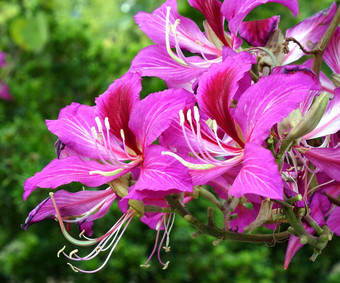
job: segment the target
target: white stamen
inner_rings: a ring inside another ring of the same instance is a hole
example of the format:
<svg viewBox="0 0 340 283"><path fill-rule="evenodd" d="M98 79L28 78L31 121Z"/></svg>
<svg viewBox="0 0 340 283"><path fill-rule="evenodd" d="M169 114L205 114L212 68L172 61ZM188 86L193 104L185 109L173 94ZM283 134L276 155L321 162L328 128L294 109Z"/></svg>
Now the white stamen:
<svg viewBox="0 0 340 283"><path fill-rule="evenodd" d="M192 120L191 114L192 112L190 108L187 112L187 119L191 124Z"/></svg>
<svg viewBox="0 0 340 283"><path fill-rule="evenodd" d="M123 129L121 129L120 132L122 139L125 140L125 135Z"/></svg>
<svg viewBox="0 0 340 283"><path fill-rule="evenodd" d="M95 128L96 127L91 127L91 130L93 138L96 140L98 139L98 134Z"/></svg>
<svg viewBox="0 0 340 283"><path fill-rule="evenodd" d="M185 121L185 119L184 114L182 108L179 112L180 122L180 126L183 126Z"/></svg>
<svg viewBox="0 0 340 283"><path fill-rule="evenodd" d="M109 130L110 130L110 126L108 117L105 117L104 121L106 129Z"/></svg>
<svg viewBox="0 0 340 283"><path fill-rule="evenodd" d="M101 122L98 116L96 118L95 116L95 121L97 125L99 133L102 133L103 131Z"/></svg>
<svg viewBox="0 0 340 283"><path fill-rule="evenodd" d="M176 154L172 152L166 151L164 151L160 154L165 155L169 155L175 158L181 163L185 166L189 168L199 170L203 170L210 169L215 167L215 165L209 164L196 164L189 162L188 162Z"/></svg>
<svg viewBox="0 0 340 283"><path fill-rule="evenodd" d="M200 117L199 113L198 108L197 106L194 106L194 117L197 123L199 123Z"/></svg>
<svg viewBox="0 0 340 283"><path fill-rule="evenodd" d="M61 253L65 250L66 246L62 246L64 247L58 251L57 256L59 258Z"/></svg>

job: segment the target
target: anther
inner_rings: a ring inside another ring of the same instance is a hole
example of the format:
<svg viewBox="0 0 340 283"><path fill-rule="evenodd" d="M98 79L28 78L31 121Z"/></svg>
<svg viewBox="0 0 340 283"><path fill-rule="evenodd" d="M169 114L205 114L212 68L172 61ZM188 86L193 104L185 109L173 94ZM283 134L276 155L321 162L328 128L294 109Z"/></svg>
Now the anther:
<svg viewBox="0 0 340 283"><path fill-rule="evenodd" d="M212 123L212 128L214 132L217 132L217 127L218 129L217 124L216 120L213 120Z"/></svg>
<svg viewBox="0 0 340 283"><path fill-rule="evenodd" d="M78 252L78 249L76 249L74 250L69 253L69 257L72 258L72 256Z"/></svg>
<svg viewBox="0 0 340 283"><path fill-rule="evenodd" d="M199 110L198 112L198 107L196 106L194 106L194 117L197 123L198 123L200 119Z"/></svg>
<svg viewBox="0 0 340 283"><path fill-rule="evenodd" d="M170 252L170 246L164 246L163 248L165 252Z"/></svg>
<svg viewBox="0 0 340 283"><path fill-rule="evenodd" d="M84 235L85 231L86 230L82 230L79 235L79 239L80 238Z"/></svg>
<svg viewBox="0 0 340 283"><path fill-rule="evenodd" d="M91 130L93 138L96 140L98 139L98 135L96 130L95 127L91 127Z"/></svg>
<svg viewBox="0 0 340 283"><path fill-rule="evenodd" d="M187 112L187 120L190 122L192 122L191 112L192 113L191 109L190 108Z"/></svg>
<svg viewBox="0 0 340 283"><path fill-rule="evenodd" d="M102 125L100 120L98 116L96 118L95 116L95 121L97 125L99 133L100 131L100 134L103 130L102 129Z"/></svg>
<svg viewBox="0 0 340 283"><path fill-rule="evenodd" d="M184 114L182 108L179 112L180 122L180 126L183 126L185 121L185 119Z"/></svg>
<svg viewBox="0 0 340 283"><path fill-rule="evenodd" d="M171 261L167 261L162 269L165 270L167 269L170 262Z"/></svg>
<svg viewBox="0 0 340 283"><path fill-rule="evenodd" d="M67 263L72 269L74 272L78 273L78 271L71 263Z"/></svg>
<svg viewBox="0 0 340 283"><path fill-rule="evenodd" d="M105 117L104 122L105 126L107 130L110 130L110 126L108 117Z"/></svg>
<svg viewBox="0 0 340 283"><path fill-rule="evenodd" d="M140 267L145 268L149 268L150 266L150 264L141 264Z"/></svg>
<svg viewBox="0 0 340 283"><path fill-rule="evenodd" d="M121 129L120 132L122 139L125 140L125 135L123 129Z"/></svg>
<svg viewBox="0 0 340 283"><path fill-rule="evenodd" d="M58 251L57 256L59 258L61 253L65 250L66 246L62 246L64 247Z"/></svg>

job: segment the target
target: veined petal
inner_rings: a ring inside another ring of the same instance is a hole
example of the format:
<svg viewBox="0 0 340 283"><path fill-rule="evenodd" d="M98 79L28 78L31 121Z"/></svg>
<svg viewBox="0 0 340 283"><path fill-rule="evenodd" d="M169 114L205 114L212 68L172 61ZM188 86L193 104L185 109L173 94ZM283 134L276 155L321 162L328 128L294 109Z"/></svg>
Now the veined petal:
<svg viewBox="0 0 340 283"><path fill-rule="evenodd" d="M110 206L115 198L114 190L108 189L107 190L95 191L91 191L85 190L74 193L69 192L62 190L59 191L54 194L54 198L58 206L58 208L62 217L72 217L77 218L88 212L90 213L88 217L92 217L99 213L103 205L108 203ZM26 230L31 224L41 221L48 218L55 218L55 209L52 201L50 197L43 201L33 210L29 214L24 224L21 225L22 228Z"/></svg>
<svg viewBox="0 0 340 283"><path fill-rule="evenodd" d="M276 30L278 26L280 18L280 16L273 16L273 17L256 21L244 22L241 23L239 30L239 35L245 40L246 40L249 45L254 46L265 46L272 32Z"/></svg>
<svg viewBox="0 0 340 283"><path fill-rule="evenodd" d="M185 83L190 82L196 79L204 72L205 72L210 65L208 62L206 68L193 68L189 66L185 66L180 64L170 57L166 50L166 46L157 46L153 45L145 48L141 50L133 60L129 71L134 72L140 72L144 76L155 76L160 78L164 80L167 84L177 88L177 85L181 85ZM201 58L197 56L188 58L188 60L195 63L199 62L203 63L206 61Z"/></svg>
<svg viewBox="0 0 340 283"><path fill-rule="evenodd" d="M129 193L128 197L134 198L138 195L143 198L158 198L169 194L181 192L192 192L193 188L190 176L186 167L179 163L176 159L165 155L161 155L162 151L166 151L166 149L158 145L153 145L148 147L145 153L145 157L138 180L131 190L131 194ZM133 193L135 190L137 194Z"/></svg>
<svg viewBox="0 0 340 283"><path fill-rule="evenodd" d="M128 125L131 113L133 108L140 99L139 96L142 87L141 84L141 75L134 73L127 73L119 79L115 80L102 95L96 98L97 112L98 116L104 121L107 116L110 127L110 133L111 133L120 140L122 140L121 135L121 130L125 131L124 132L126 145L137 153L139 152L136 144L136 140Z"/></svg>
<svg viewBox="0 0 340 283"><path fill-rule="evenodd" d="M146 35L157 44L162 45L166 45L166 23L167 7L171 8L169 16L169 25L174 25L177 19L179 23L176 27L176 34L181 48L185 49L194 53L201 53L213 55L221 54L221 51L208 41L195 22L178 14L176 0L167 0L164 4L157 9L151 14L140 12L135 16L135 21ZM171 48L174 48L176 44L175 38L172 31L169 36Z"/></svg>
<svg viewBox="0 0 340 283"><path fill-rule="evenodd" d="M314 73L293 68L282 71L286 74L274 74L262 78L255 84L250 87L244 92L239 101L234 116L241 128L246 142L252 142L260 145L268 136L273 125L279 122L299 106L300 102L304 100L308 95L310 90L319 88L318 81Z"/></svg>
<svg viewBox="0 0 340 283"><path fill-rule="evenodd" d="M331 214L327 220L327 226L338 236L340 236L340 207L336 207L332 212Z"/></svg>
<svg viewBox="0 0 340 283"><path fill-rule="evenodd" d="M328 135L333 134L339 131L340 129L340 88L335 89L335 94L333 99L329 101L329 103L325 112L316 128L314 130L303 137L305 139L311 139L321 137Z"/></svg>
<svg viewBox="0 0 340 283"><path fill-rule="evenodd" d="M222 16L221 9L221 2L217 0L188 0L189 4L193 7L197 9L203 14L211 28L219 39L225 46L229 46L229 45L226 39L224 29L224 17Z"/></svg>
<svg viewBox="0 0 340 283"><path fill-rule="evenodd" d="M323 172L332 178L338 181L340 181L340 147L336 148L312 148L304 152L303 155L307 157L316 167L320 169L321 172Z"/></svg>
<svg viewBox="0 0 340 283"><path fill-rule="evenodd" d="M213 65L200 80L197 92L197 98L200 109L208 115L212 119L216 120L217 124L231 137L242 146L243 142L240 139L237 133L234 121L229 108L232 99L238 91L240 87L240 82L247 74L251 67L251 55L246 59L243 53L239 54L231 57L232 56L227 57L223 63Z"/></svg>
<svg viewBox="0 0 340 283"><path fill-rule="evenodd" d="M191 105L195 103L195 99L194 95L182 89L172 89L150 94L137 104L131 114L129 126L132 131L136 136L139 142L142 146L143 150L158 138L170 125L174 119L179 119L178 116L179 110L184 109L187 103Z"/></svg>
<svg viewBox="0 0 340 283"><path fill-rule="evenodd" d="M91 158L99 158L97 149L96 144L91 131L91 127L95 127L95 117L94 108L86 105L82 105L77 103L72 103L72 104L64 108L60 111L59 116L57 120L46 120L46 124L49 130L54 134L58 136L61 141L71 149L76 152L84 156ZM99 147L98 149L102 155L106 156L105 152Z"/></svg>
<svg viewBox="0 0 340 283"><path fill-rule="evenodd" d="M239 198L246 194L253 194L274 199L283 199L283 190L282 179L272 153L268 150L262 147L252 143L246 143L245 148L243 162L243 166L241 170L229 191L229 194Z"/></svg>
<svg viewBox="0 0 340 283"><path fill-rule="evenodd" d="M295 16L298 14L298 0L247 0L241 1L229 0L225 0L222 5L222 13L225 17L228 22L228 26L230 31L236 35L238 31L240 25L243 20L250 11L256 7L262 4L273 2L275 3L279 3L285 6L290 9Z"/></svg>
<svg viewBox="0 0 340 283"><path fill-rule="evenodd" d="M337 27L337 28L334 32L325 50L323 57L325 61L332 70L335 73L340 74L340 27Z"/></svg>
<svg viewBox="0 0 340 283"><path fill-rule="evenodd" d="M73 156L62 159L53 159L42 171L37 173L32 177L26 180L24 184L24 200L26 200L31 193L38 187L45 188L56 188L62 185L74 182L82 182L85 186L94 187L99 186L121 176L131 169L127 165L127 169L112 165L108 166L95 161L84 161L77 156ZM112 173L108 176L104 176L103 174L89 174L94 171Z"/></svg>
<svg viewBox="0 0 340 283"><path fill-rule="evenodd" d="M327 29L330 23L333 18L337 8L335 1L329 9L323 10L312 16L302 21L296 25L286 31L286 38L291 37L295 38L298 41L308 50L312 50L321 38ZM288 46L289 50L289 53L285 55L283 64L288 64L297 60L305 54L296 43L290 42Z"/></svg>

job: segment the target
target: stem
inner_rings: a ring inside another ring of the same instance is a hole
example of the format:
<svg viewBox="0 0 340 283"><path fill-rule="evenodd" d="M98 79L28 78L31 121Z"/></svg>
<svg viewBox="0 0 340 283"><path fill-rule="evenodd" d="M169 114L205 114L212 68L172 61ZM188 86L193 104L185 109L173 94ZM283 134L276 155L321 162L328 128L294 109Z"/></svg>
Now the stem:
<svg viewBox="0 0 340 283"><path fill-rule="evenodd" d="M200 233L212 236L220 240L229 240L242 242L261 243L274 243L277 241L281 241L289 238L290 234L288 231L270 234L265 234L261 235L257 234L243 234L224 230L219 228L215 226L210 226L201 222L190 213L179 200L179 196L176 194L173 195L165 196L165 198L170 206L185 220L194 226Z"/></svg>
<svg viewBox="0 0 340 283"><path fill-rule="evenodd" d="M339 6L336 13L331 22L326 32L313 50L317 51L314 55L313 62L313 66L312 68L315 73L319 76L321 70L321 66L323 58L323 54L327 46L329 41L340 22L340 6Z"/></svg>
<svg viewBox="0 0 340 283"><path fill-rule="evenodd" d="M201 196L210 201L223 212L225 209L224 207L214 195L203 187L201 186L198 187L198 192Z"/></svg>

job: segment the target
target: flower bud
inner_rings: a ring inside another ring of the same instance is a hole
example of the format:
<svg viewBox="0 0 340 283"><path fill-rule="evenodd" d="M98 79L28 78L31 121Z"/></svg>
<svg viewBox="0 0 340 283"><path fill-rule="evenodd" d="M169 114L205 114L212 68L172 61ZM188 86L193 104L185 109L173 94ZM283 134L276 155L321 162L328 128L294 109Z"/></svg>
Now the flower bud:
<svg viewBox="0 0 340 283"><path fill-rule="evenodd" d="M334 84L336 88L340 86L340 74L333 73L331 76L331 80Z"/></svg>

